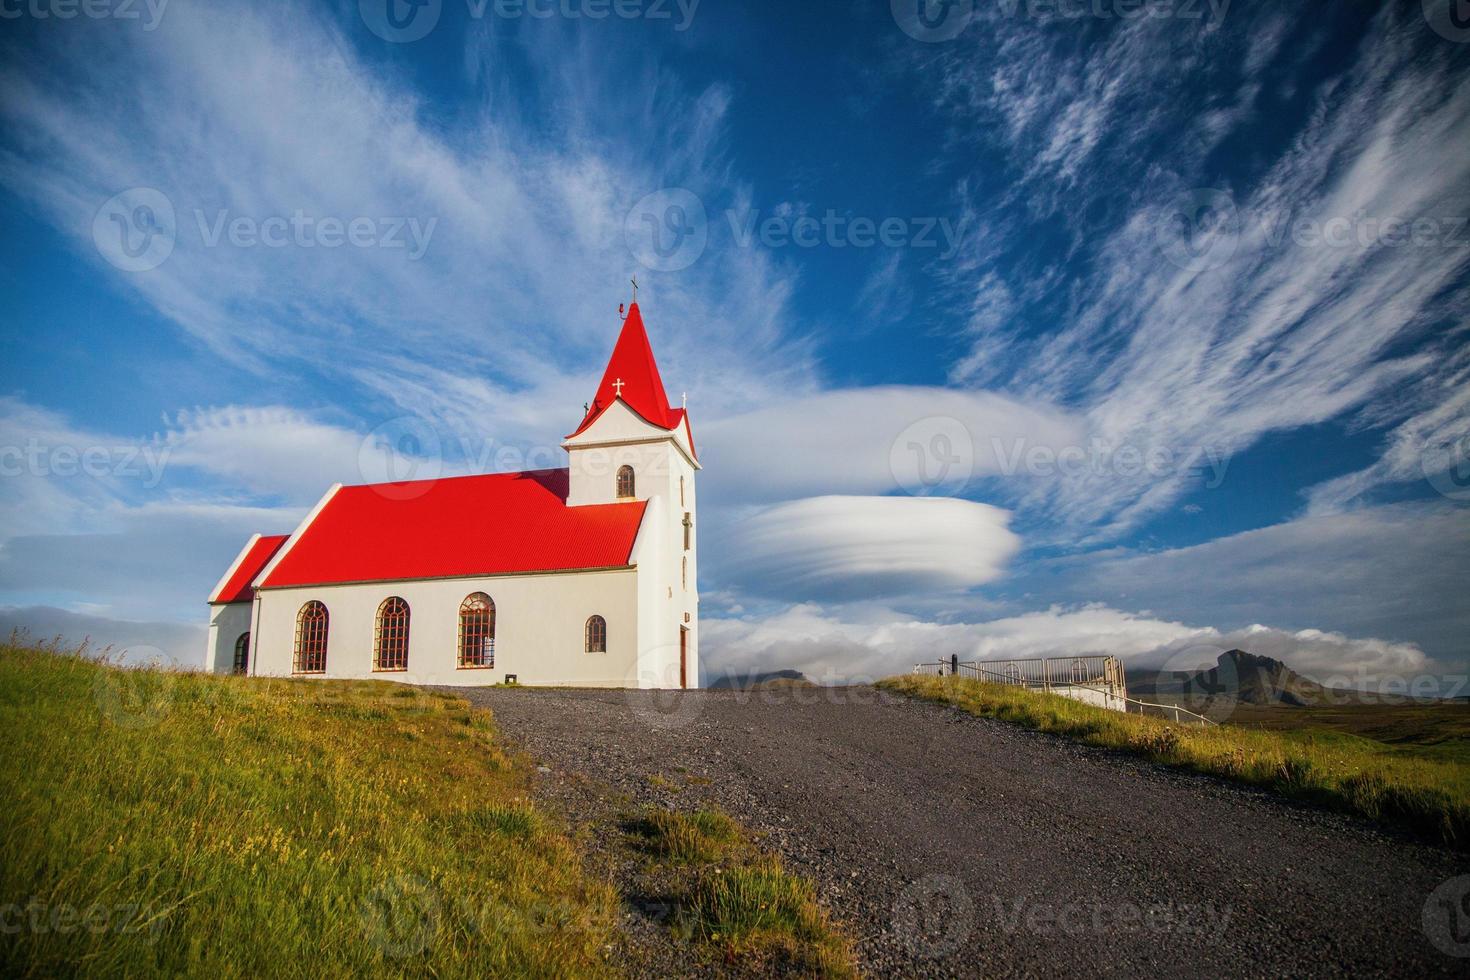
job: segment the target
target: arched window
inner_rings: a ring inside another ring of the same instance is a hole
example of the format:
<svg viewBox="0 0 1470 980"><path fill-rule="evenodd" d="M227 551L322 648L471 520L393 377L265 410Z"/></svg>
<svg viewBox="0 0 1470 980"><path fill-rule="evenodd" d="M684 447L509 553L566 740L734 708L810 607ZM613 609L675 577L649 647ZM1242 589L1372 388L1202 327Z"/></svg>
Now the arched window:
<svg viewBox="0 0 1470 980"><path fill-rule="evenodd" d="M247 673L249 650L250 634L248 631L241 634L235 642L232 672L238 675Z"/></svg>
<svg viewBox="0 0 1470 980"><path fill-rule="evenodd" d="M618 499L635 497L635 477L633 468L629 465L623 465L618 469L616 478Z"/></svg>
<svg viewBox="0 0 1470 980"><path fill-rule="evenodd" d="M391 597L383 601L378 610L377 617L374 653L374 671L406 671L408 666L410 610L406 601L398 597Z"/></svg>
<svg viewBox="0 0 1470 980"><path fill-rule="evenodd" d="M329 623L329 614L324 604L319 601L313 600L306 603L298 613L293 671L300 674L324 673L326 669Z"/></svg>
<svg viewBox="0 0 1470 980"><path fill-rule="evenodd" d="M585 645L587 653L607 653L607 627L605 619L599 615L594 615L587 620L585 631L586 640Z"/></svg>
<svg viewBox="0 0 1470 980"><path fill-rule="evenodd" d="M467 597L460 606L459 621L459 642L458 665L460 669L494 668L496 610L492 599L484 593L474 593Z"/></svg>
<svg viewBox="0 0 1470 980"><path fill-rule="evenodd" d="M685 477L681 475L680 478L680 505L682 508L685 504Z"/></svg>
<svg viewBox="0 0 1470 980"><path fill-rule="evenodd" d="M688 582L688 559L687 556L681 559L681 584L683 588L687 590Z"/></svg>

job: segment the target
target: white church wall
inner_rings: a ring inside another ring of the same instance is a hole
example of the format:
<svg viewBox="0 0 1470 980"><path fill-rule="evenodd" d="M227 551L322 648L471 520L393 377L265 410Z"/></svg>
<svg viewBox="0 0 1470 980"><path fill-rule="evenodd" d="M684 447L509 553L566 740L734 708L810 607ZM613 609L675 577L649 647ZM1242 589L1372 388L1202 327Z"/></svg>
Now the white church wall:
<svg viewBox="0 0 1470 980"><path fill-rule="evenodd" d="M621 402L615 402L587 431L565 443L569 456L569 504L599 504L616 502L616 473L623 464L634 467L636 498L649 501L635 555L640 571L639 606L644 635L639 669L644 686L679 687L679 643L681 627L687 630L685 682L689 688L699 687L696 472L685 428L672 433L645 422ZM684 550L684 517L688 514L695 529L690 532L689 550Z"/></svg>
<svg viewBox="0 0 1470 980"><path fill-rule="evenodd" d="M252 606L249 602L211 604L205 669L214 673L228 673L232 672L235 646L239 637L251 629Z"/></svg>
<svg viewBox="0 0 1470 980"><path fill-rule="evenodd" d="M444 686L481 686L501 683L513 673L521 684L599 687L621 687L636 684L639 647L637 569L630 567L601 571L262 590L252 673L261 675L292 676L297 613L306 602L316 599L328 606L329 628L326 674L326 678L366 678ZM496 606L495 665L487 670L457 668L459 608L466 597L476 591L490 595ZM410 607L409 670L400 672L373 671L377 609L391 595L404 599ZM608 652L604 654L585 653L585 621L596 613L607 621Z"/></svg>

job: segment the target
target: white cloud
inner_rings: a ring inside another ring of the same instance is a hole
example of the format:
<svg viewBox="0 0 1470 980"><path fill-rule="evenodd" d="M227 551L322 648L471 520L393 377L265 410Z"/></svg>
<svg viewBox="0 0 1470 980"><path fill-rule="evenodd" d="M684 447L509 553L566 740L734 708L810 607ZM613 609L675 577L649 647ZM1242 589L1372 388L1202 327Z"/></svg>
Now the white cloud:
<svg viewBox="0 0 1470 980"><path fill-rule="evenodd" d="M995 441L1007 446L1020 439L1028 446L1058 447L1079 444L1084 429L1078 421L1043 403L990 393L917 386L887 386L827 391L777 402L754 412L719 419L698 431L702 454L722 472L709 481L708 496L720 501L757 502L833 493L846 494L960 492L973 480L1001 472Z"/></svg>
<svg viewBox="0 0 1470 980"><path fill-rule="evenodd" d="M1464 600L1470 530L1464 509L1445 503L1407 503L1308 516L1190 546L1143 553L1122 550L1037 563L1006 583L1011 590L1068 602L1098 601L1213 624L1230 631L1263 621L1296 631L1327 626L1350 635L1385 637L1430 651L1438 661L1470 668L1470 607Z"/></svg>
<svg viewBox="0 0 1470 980"><path fill-rule="evenodd" d="M869 497L826 496L780 504L719 528L713 547L724 557L718 576L752 593L801 597L896 595L921 591L967 589L996 579L1020 545L1020 539L1008 529L1009 514L989 505L947 498Z"/></svg>
<svg viewBox="0 0 1470 980"><path fill-rule="evenodd" d="M1136 665L1178 664L1182 655L1192 667L1211 662L1218 653L1234 647L1280 659L1299 671L1326 681L1360 683L1373 687L1387 677L1408 678L1423 676L1433 666L1416 646L1368 638L1362 639L1312 630L1294 632L1258 625L1229 633L1095 605L1069 609L1055 608L987 622L932 623L884 610L866 610L852 617L804 603L768 616L705 620L702 639L706 669L712 675L795 668L819 682L836 683L907 673L915 663L959 657L963 660L990 660L1110 654Z"/></svg>

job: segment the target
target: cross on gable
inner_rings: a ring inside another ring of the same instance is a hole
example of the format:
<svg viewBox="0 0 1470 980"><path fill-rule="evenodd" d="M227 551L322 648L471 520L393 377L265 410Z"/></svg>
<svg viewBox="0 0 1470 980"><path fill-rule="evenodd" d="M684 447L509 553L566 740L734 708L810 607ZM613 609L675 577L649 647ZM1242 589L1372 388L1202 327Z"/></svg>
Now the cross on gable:
<svg viewBox="0 0 1470 980"><path fill-rule="evenodd" d="M612 384L615 389L616 397L621 397L622 388L625 386L625 383L620 377Z"/></svg>

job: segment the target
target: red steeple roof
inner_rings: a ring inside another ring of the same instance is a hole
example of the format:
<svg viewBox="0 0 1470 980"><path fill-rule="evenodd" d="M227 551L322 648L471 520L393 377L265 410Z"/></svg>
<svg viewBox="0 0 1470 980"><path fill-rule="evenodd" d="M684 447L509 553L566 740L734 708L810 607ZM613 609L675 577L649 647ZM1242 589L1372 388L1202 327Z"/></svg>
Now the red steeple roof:
<svg viewBox="0 0 1470 980"><path fill-rule="evenodd" d="M672 430L687 425L685 410L670 406L643 322L638 304L634 302L630 307L611 357L587 414L570 438L582 433L619 398L642 419L667 430Z"/></svg>

